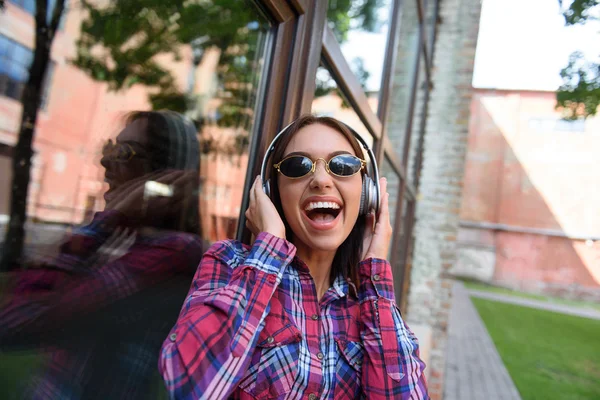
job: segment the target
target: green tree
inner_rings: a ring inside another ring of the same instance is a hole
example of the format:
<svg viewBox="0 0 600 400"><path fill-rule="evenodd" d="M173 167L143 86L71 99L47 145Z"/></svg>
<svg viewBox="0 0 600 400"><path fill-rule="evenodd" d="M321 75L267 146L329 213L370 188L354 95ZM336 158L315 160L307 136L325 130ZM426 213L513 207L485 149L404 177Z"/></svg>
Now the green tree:
<svg viewBox="0 0 600 400"><path fill-rule="evenodd" d="M557 103L556 108L564 108L564 118L572 120L595 115L600 104L600 63L587 60L581 52L575 52L570 55L567 66L561 70L562 84L557 92ZM591 20L597 20L600 9L600 0L573 0L563 12L566 26L586 23ZM559 4L563 6L565 1L559 0Z"/></svg>
<svg viewBox="0 0 600 400"><path fill-rule="evenodd" d="M253 86L258 80L259 36L265 27L257 22L257 15L252 5L235 0L190 1L180 0L112 0L99 7L88 0L81 0L82 7L88 11L88 16L81 24L81 36L77 43L77 56L72 62L96 80L107 82L110 90L118 91L139 84L154 89L149 99L154 109L166 108L183 112L193 107L194 97L176 88L172 74L165 68L156 62L156 56L167 54L178 60L182 46L191 46L195 56L194 62L198 66L205 50L214 46L221 51L218 70L219 96L222 101L217 122L221 126L238 126L241 118L251 118ZM348 30L353 27L369 30L375 29L378 21L377 12L383 4L383 0L335 0L329 3L328 19L335 28L336 35L341 42L346 40ZM368 75L361 74L365 82Z"/></svg>
<svg viewBox="0 0 600 400"><path fill-rule="evenodd" d="M29 69L29 77L24 87L21 99L22 111L17 143L13 151L12 169L13 173L11 187L10 218L3 246L2 258L0 260L0 271L6 271L22 265L22 259L25 230L27 198L30 179L31 161L33 154L32 148L39 108L42 96L43 81L49 64L51 47L65 6L65 0L56 0L54 9L49 12L49 0L36 0L35 23L35 45L33 61ZM0 5L0 9L4 9L4 1Z"/></svg>

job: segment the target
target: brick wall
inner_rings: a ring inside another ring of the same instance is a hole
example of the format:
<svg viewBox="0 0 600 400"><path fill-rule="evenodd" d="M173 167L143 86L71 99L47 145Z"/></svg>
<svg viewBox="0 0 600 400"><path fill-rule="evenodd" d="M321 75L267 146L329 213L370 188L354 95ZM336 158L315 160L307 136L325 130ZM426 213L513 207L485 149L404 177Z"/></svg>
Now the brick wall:
<svg viewBox="0 0 600 400"><path fill-rule="evenodd" d="M477 89L472 99L468 147L461 212L461 230L459 234L459 260L452 272L457 275L469 277L520 290L572 298L600 299L600 215L597 211L597 205L600 201L600 190L597 183L600 179L600 117L572 122L562 121L560 110L555 110L556 98L554 92Z"/></svg>
<svg viewBox="0 0 600 400"><path fill-rule="evenodd" d="M442 0L440 6L440 19L433 63L432 78L433 87L429 102L424 143L424 155L416 214L415 237L407 318L411 327L419 338L427 358L430 393L433 399L442 399L448 316L451 299L451 286L447 272L456 261L456 241L458 229L464 166L467 144L473 69L481 8L481 0Z"/></svg>

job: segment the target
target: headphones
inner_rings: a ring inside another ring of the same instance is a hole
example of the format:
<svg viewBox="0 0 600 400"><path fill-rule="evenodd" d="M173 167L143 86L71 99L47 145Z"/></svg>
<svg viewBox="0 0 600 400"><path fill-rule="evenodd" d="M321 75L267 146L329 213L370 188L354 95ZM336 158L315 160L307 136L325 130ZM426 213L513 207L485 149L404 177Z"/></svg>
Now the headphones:
<svg viewBox="0 0 600 400"><path fill-rule="evenodd" d="M366 151L370 159L374 180L367 175L363 176L363 181L359 211L359 215L366 215L373 209L377 217L380 205L380 193L379 176L377 164L374 154L366 142L356 131L346 124L338 120L338 122L342 123L354 136ZM263 159L261 170L261 180L263 183L263 190L270 198L270 181L265 179L267 170L268 160L275 148L276 143L286 134L289 128L293 125L295 120L279 132L272 141Z"/></svg>

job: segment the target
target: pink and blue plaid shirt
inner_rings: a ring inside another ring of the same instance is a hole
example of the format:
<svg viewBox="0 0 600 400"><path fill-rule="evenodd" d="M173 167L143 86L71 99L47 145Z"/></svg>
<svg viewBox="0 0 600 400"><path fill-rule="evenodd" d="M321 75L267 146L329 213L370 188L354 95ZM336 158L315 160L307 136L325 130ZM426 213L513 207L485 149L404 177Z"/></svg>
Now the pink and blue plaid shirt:
<svg viewBox="0 0 600 400"><path fill-rule="evenodd" d="M307 266L295 256L296 249L289 241L261 232L251 248L235 241L225 241L214 244L204 256L176 324L163 344L159 367L171 397L178 399L360 399L428 399L424 370L425 366L419 357L417 339L404 322L395 304L391 268L387 260L369 259L359 264L360 283L359 290L339 276L321 299L317 299L316 288Z"/></svg>

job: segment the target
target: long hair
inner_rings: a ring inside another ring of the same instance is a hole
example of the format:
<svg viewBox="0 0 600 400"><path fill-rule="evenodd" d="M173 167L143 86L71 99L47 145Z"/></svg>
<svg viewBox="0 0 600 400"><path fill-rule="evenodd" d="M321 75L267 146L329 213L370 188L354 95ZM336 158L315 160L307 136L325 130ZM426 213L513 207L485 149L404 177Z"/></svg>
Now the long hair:
<svg viewBox="0 0 600 400"><path fill-rule="evenodd" d="M150 161L150 167L153 172L172 169L195 171L195 178L191 187L175 188L179 190L184 190L184 206L178 208L173 216L161 222L161 226L157 226L157 228L169 230L176 230L195 234L202 236L199 212L199 199L198 194L200 170L200 151L196 128L190 119L178 113L170 111L134 111L125 115L124 120L126 126L138 120L146 120L146 131L148 138L148 150Z"/></svg>
<svg viewBox="0 0 600 400"><path fill-rule="evenodd" d="M304 115L294 121L287 130L285 135L281 137L275 145L270 163L270 167L267 171L267 176L270 180L271 198L284 223L286 230L286 239L292 242L293 234L284 214L278 186L277 173L273 165L283 160L285 150L294 135L304 127L315 124L323 125L334 129L342 134L352 146L355 155L362 158L363 154L362 148L346 125L331 117L319 117L311 115ZM339 274L345 279L350 278L358 288L358 265L361 260L363 237L367 218L360 214L351 232L337 250L333 261L330 285ZM363 180L366 172L362 171Z"/></svg>

